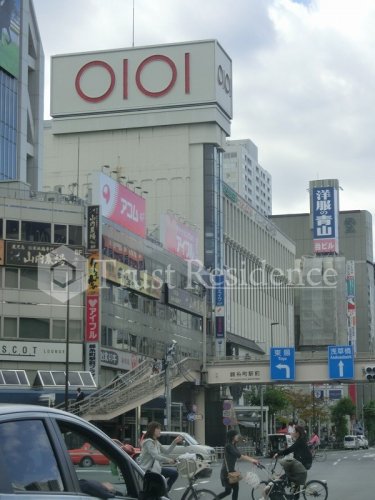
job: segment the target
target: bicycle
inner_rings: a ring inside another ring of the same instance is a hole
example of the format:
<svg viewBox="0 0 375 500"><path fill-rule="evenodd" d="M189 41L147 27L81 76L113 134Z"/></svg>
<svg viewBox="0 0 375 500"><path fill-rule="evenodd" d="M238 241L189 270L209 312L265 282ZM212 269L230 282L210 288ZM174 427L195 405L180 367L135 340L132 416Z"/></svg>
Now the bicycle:
<svg viewBox="0 0 375 500"><path fill-rule="evenodd" d="M327 451L324 449L320 448L319 444L318 446L312 446L310 449L313 459L314 460L315 460L318 462L324 462L327 458Z"/></svg>
<svg viewBox="0 0 375 500"><path fill-rule="evenodd" d="M195 458L183 458L180 456L175 463L180 476L188 479L188 484L180 500L216 500L217 496L213 491L203 488L201 489L196 487L195 480L204 477L210 477L212 473L212 469L208 461L202 460L198 460Z"/></svg>
<svg viewBox="0 0 375 500"><path fill-rule="evenodd" d="M269 472L269 478L265 481L260 481L259 485L252 489L252 500L293 500L302 496L306 500L313 498L318 498L321 500L326 500L328 497L328 488L325 481L317 480L313 480L307 481L302 487L293 482L284 474L280 476L275 475L275 471L278 459L276 458L275 463ZM257 466L261 469L266 470L268 469L261 464Z"/></svg>

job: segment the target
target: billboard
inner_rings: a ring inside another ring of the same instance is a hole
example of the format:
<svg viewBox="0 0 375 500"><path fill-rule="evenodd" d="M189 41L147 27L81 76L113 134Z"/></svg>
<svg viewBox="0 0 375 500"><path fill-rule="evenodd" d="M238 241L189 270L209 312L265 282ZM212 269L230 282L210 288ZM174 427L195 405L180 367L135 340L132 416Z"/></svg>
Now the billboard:
<svg viewBox="0 0 375 500"><path fill-rule="evenodd" d="M93 195L94 204L100 206L101 215L106 218L143 238L146 236L145 203L145 199L110 177L103 174L100 174L94 178Z"/></svg>
<svg viewBox="0 0 375 500"><path fill-rule="evenodd" d="M196 227L180 222L174 214L162 214L160 222L160 240L166 250L186 260L198 259L198 232Z"/></svg>
<svg viewBox="0 0 375 500"><path fill-rule="evenodd" d="M313 238L313 252L319 254L336 254L339 252L338 229L339 214L338 209L338 193L336 188L332 187L314 187L311 191L312 200Z"/></svg>
<svg viewBox="0 0 375 500"><path fill-rule="evenodd" d="M21 13L20 8L21 0L2 0L0 3L0 67L18 79L19 73L20 49L20 23Z"/></svg>
<svg viewBox="0 0 375 500"><path fill-rule="evenodd" d="M216 40L192 42L104 51L53 56L51 62L51 115L54 117L66 115L116 112L121 111L127 112L142 109L153 109L173 107L199 106L217 104L228 118L232 118L232 61Z"/></svg>
<svg viewBox="0 0 375 500"><path fill-rule="evenodd" d="M348 344L353 346L353 351L356 352L356 308L355 285L355 261L349 259L346 263L346 276L347 298L347 317L348 339Z"/></svg>

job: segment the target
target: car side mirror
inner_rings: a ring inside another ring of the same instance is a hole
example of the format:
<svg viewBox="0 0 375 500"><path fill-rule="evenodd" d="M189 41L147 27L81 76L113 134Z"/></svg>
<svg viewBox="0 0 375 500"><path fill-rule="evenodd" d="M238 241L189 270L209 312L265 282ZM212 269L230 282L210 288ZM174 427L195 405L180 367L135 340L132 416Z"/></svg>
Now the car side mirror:
<svg viewBox="0 0 375 500"><path fill-rule="evenodd" d="M139 500L145 500L156 499L167 495L167 486L166 479L160 474L150 471L146 471L143 480L143 489L139 496Z"/></svg>

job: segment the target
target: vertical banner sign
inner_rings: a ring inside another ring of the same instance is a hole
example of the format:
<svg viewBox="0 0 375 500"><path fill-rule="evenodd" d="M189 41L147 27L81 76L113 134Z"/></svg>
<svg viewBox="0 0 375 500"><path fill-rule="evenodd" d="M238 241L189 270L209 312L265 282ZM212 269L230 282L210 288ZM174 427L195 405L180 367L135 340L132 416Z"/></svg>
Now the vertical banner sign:
<svg viewBox="0 0 375 500"><path fill-rule="evenodd" d="M98 205L94 205L87 208L87 250L90 251L99 250L99 232L100 214Z"/></svg>
<svg viewBox="0 0 375 500"><path fill-rule="evenodd" d="M215 285L215 335L216 339L224 339L225 335L225 329L224 306L224 295L225 297L224 288L224 275L214 275Z"/></svg>
<svg viewBox="0 0 375 500"><path fill-rule="evenodd" d="M312 199L313 237L313 252L319 254L338 254L339 250L338 235L338 221L339 217L338 210L338 196L337 189L333 187L314 187L311 193Z"/></svg>
<svg viewBox="0 0 375 500"><path fill-rule="evenodd" d="M355 289L355 261L349 259L346 263L346 276L347 298L347 314L348 336L348 344L352 346L355 354L356 352L356 312Z"/></svg>

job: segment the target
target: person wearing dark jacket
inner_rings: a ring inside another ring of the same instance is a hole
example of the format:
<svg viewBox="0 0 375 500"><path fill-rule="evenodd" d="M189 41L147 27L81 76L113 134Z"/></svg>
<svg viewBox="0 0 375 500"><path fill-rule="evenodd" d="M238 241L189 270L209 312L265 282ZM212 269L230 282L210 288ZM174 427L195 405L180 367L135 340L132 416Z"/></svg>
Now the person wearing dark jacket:
<svg viewBox="0 0 375 500"><path fill-rule="evenodd" d="M218 494L216 498L221 499L227 496L232 492L232 500L238 500L239 484L229 484L227 477L228 472L234 472L237 459L241 459L258 465L258 460L247 455L242 455L237 446L240 436L236 430L229 430L227 434L227 443L224 450L224 458L220 476L222 484L225 489L222 493Z"/></svg>
<svg viewBox="0 0 375 500"><path fill-rule="evenodd" d="M294 459L299 462L298 467L294 471L291 463L287 467L283 464L285 471L290 480L300 485L305 483L307 476L307 470L310 469L312 462L312 456L308 446L306 433L302 426L296 425L292 437L294 439L294 443L289 447L281 451L274 455L274 458L281 456L286 456L293 452ZM296 490L295 499L299 499L298 489L299 491L299 485Z"/></svg>

